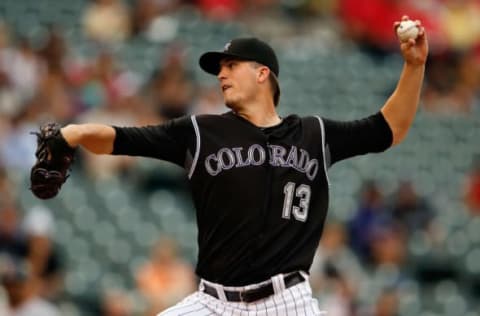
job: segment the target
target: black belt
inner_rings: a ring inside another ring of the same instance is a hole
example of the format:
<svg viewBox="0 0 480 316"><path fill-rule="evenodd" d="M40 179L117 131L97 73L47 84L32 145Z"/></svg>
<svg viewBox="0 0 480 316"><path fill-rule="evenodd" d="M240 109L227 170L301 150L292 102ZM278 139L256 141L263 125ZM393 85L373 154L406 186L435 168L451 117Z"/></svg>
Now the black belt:
<svg viewBox="0 0 480 316"><path fill-rule="evenodd" d="M226 300L230 302L244 302L248 303L256 301L270 296L275 293L274 288L272 282L263 285L258 288L243 291L239 291L223 290L225 294ZM306 280L304 276L299 272L295 272L284 276L284 280L285 288L289 288ZM212 296L218 299L219 297L216 288L207 284L204 281L203 286L203 292Z"/></svg>

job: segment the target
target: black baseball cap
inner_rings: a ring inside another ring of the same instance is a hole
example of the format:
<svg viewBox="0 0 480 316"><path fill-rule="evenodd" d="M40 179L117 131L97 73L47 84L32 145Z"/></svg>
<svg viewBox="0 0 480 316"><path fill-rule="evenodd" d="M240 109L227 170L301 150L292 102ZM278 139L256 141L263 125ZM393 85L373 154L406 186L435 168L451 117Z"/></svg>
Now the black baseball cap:
<svg viewBox="0 0 480 316"><path fill-rule="evenodd" d="M201 68L208 73L215 75L218 75L220 68L220 61L225 58L232 58L249 61L254 61L268 67L274 75L276 87L275 86L274 101L275 105L278 104L280 96L280 90L278 82L279 72L279 65L277 57L271 46L264 42L256 38L238 38L232 40L224 46L223 51L214 51L205 53L200 57L199 62Z"/></svg>
<svg viewBox="0 0 480 316"><path fill-rule="evenodd" d="M208 73L216 75L220 72L220 61L223 59L228 57L257 62L266 66L278 77L279 75L279 64L274 50L266 43L256 38L238 38L231 41L225 45L223 51L216 51L204 53L200 58L199 63L202 69Z"/></svg>

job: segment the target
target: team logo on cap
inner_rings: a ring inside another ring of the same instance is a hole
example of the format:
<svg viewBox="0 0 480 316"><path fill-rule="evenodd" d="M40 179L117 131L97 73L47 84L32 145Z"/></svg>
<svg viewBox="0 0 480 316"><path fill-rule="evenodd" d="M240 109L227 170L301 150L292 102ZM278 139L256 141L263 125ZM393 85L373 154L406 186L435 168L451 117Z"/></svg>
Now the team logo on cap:
<svg viewBox="0 0 480 316"><path fill-rule="evenodd" d="M228 42L224 47L224 51L228 51L229 47L231 46L231 42Z"/></svg>

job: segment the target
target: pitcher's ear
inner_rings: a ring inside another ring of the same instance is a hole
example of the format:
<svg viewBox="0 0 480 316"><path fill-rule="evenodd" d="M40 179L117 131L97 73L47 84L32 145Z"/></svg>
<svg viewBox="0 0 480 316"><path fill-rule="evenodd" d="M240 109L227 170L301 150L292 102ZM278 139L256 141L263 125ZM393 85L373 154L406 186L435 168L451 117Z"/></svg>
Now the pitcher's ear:
<svg viewBox="0 0 480 316"><path fill-rule="evenodd" d="M263 82L268 80L270 73L270 69L268 67L262 66L259 69L258 78L259 82Z"/></svg>

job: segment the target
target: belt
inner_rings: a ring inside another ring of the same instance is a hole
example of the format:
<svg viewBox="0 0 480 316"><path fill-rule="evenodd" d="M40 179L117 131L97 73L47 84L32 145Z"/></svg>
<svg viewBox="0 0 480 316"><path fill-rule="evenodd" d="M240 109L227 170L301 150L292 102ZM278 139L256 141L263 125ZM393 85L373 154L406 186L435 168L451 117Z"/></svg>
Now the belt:
<svg viewBox="0 0 480 316"><path fill-rule="evenodd" d="M272 281L268 283L263 285L258 288L243 291L223 290L225 294L226 300L230 302L243 302L248 303L263 299L272 295L275 293ZM285 288L289 288L306 280L304 276L299 272L295 272L284 276L284 280ZM219 298L218 293L216 288L203 282L203 292L212 296L218 299Z"/></svg>

